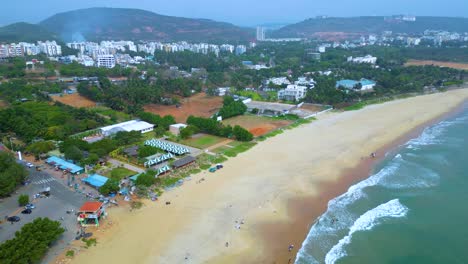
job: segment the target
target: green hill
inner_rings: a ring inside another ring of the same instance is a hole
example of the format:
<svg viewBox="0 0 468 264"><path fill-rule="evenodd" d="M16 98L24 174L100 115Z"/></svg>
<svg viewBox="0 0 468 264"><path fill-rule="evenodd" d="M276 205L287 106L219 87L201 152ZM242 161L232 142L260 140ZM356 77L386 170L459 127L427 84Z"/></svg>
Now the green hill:
<svg viewBox="0 0 468 264"><path fill-rule="evenodd" d="M57 40L59 39L56 34L51 33L51 32L38 25L20 22L20 23L11 24L4 27L0 27L0 42L9 42L7 43L16 42L35 42L39 40Z"/></svg>
<svg viewBox="0 0 468 264"><path fill-rule="evenodd" d="M328 18L313 18L294 24L286 26L272 33L272 37L297 37L308 38L316 36L320 33L330 32L328 33L336 32L352 34L379 33L386 31L391 31L395 33L421 33L428 29L435 30L442 30L458 32L468 32L468 18L442 17L419 17L413 22L394 19L387 19L381 16L374 16L372 17L360 17L338 18L334 17Z"/></svg>
<svg viewBox="0 0 468 264"><path fill-rule="evenodd" d="M89 9L83 9L57 14L41 22L40 25L50 31L55 32L65 41L79 41L88 40L92 41L109 40L143 40L176 41L182 40L193 41L245 41L254 38L254 31L250 29L241 28L228 23L218 22L205 19L193 19L160 15L147 11L135 9L111 8L91 8Z"/></svg>

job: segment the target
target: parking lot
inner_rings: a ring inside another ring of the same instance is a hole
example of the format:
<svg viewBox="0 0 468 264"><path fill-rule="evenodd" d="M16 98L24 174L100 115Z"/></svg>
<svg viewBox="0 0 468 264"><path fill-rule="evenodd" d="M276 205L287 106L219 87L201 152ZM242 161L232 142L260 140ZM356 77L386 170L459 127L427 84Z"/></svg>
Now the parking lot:
<svg viewBox="0 0 468 264"><path fill-rule="evenodd" d="M57 220L61 222L62 226L66 231L56 244L48 251L48 255L44 258L43 262L47 263L63 250L68 243L73 240L78 229L75 215L66 213L67 210L77 210L86 200L84 195L75 192L68 188L64 184L67 179L59 179L44 171L37 171L33 168L28 168L30 174L29 178L30 182L28 185L20 187L11 197L0 199L0 216L3 221L6 216L18 215L21 219L19 222L12 223L6 222L0 224L0 243L6 240L13 238L16 231L20 230L22 226L38 217L47 217L53 220ZM32 202L36 208L32 210L32 214L20 214L24 208L18 206L18 196L21 194L28 194ZM50 187L50 196L36 199L32 201L34 195L40 192L46 187Z"/></svg>

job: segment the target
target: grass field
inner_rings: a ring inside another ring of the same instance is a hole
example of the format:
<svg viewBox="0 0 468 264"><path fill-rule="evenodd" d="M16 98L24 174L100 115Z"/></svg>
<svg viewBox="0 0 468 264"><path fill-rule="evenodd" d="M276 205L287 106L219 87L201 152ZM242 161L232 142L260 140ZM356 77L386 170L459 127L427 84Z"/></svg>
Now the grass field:
<svg viewBox="0 0 468 264"><path fill-rule="evenodd" d="M183 140L179 143L186 145L197 148L201 149L205 149L217 144L222 143L220 142L226 141L226 138L223 138L215 136L203 134L203 135L194 137L186 140Z"/></svg>
<svg viewBox="0 0 468 264"><path fill-rule="evenodd" d="M85 97L84 97L77 93L73 93L75 94L68 94L60 96L52 96L53 101L57 101L70 106L79 108L82 107L88 108L96 106L96 102L93 101Z"/></svg>
<svg viewBox="0 0 468 264"><path fill-rule="evenodd" d="M224 120L222 124L234 126L238 125L248 130L255 136L260 136L268 133L269 132L277 129L283 127L290 125L294 121L288 120L284 120L271 118L267 117L252 115L241 115L243 116L238 116Z"/></svg>
<svg viewBox="0 0 468 264"><path fill-rule="evenodd" d="M134 175L137 174L137 173L133 171L126 168L120 167L119 168L115 168L105 174L105 176L109 177L113 179L120 180L126 177L129 177Z"/></svg>

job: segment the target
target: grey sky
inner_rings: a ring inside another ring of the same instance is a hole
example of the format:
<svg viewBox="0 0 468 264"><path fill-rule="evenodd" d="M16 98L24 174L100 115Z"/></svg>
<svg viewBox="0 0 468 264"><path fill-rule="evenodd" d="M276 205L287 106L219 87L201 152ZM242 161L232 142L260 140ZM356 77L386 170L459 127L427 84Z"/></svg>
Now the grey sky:
<svg viewBox="0 0 468 264"><path fill-rule="evenodd" d="M17 0L13 1L2 1L0 12L0 25L5 25L10 23L22 21L36 23L58 12L91 7L129 7L149 10L161 14L187 17L206 18L242 25L252 26L263 23L284 23L297 22L318 15L342 16L377 15L406 14L417 15L452 16L468 16L468 0L324 0L205 0L104 0L81 0L77 1L63 0Z"/></svg>

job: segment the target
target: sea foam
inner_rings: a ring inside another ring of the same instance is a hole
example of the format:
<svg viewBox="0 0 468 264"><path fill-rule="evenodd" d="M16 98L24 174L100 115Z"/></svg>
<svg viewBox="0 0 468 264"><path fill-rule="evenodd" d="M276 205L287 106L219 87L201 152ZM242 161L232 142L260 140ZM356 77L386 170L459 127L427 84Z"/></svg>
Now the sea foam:
<svg viewBox="0 0 468 264"><path fill-rule="evenodd" d="M331 249L325 256L325 264L332 264L342 257L346 256L346 252L344 248L347 245L351 242L352 237L355 232L362 231L371 230L375 226L379 224L387 218L398 218L403 217L408 213L408 208L400 203L398 199L395 199L380 205L368 211L359 217L350 228L348 234L343 238L335 245Z"/></svg>

